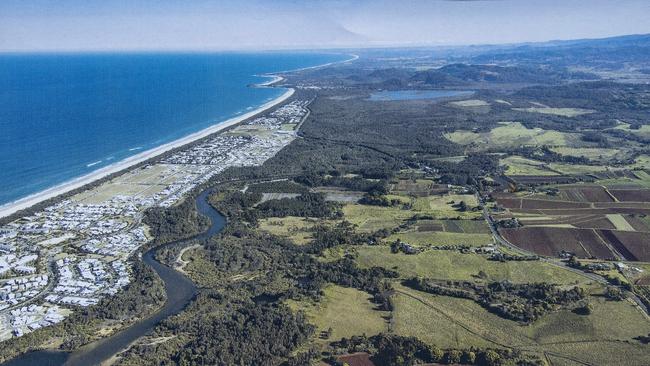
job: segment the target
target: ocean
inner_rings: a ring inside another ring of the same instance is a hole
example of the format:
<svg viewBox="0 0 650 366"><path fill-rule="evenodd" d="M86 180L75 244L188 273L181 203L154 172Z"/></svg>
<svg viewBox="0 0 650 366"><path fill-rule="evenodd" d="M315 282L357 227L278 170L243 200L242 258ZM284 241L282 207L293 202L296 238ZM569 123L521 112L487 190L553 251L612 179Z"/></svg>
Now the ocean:
<svg viewBox="0 0 650 366"><path fill-rule="evenodd" d="M156 54L0 54L0 206L82 176L136 154L183 137L225 120L248 112L280 96L285 91L280 88L255 88L249 86L269 80L258 75L314 66L348 59L349 55L304 52L296 53L266 53Z"/></svg>

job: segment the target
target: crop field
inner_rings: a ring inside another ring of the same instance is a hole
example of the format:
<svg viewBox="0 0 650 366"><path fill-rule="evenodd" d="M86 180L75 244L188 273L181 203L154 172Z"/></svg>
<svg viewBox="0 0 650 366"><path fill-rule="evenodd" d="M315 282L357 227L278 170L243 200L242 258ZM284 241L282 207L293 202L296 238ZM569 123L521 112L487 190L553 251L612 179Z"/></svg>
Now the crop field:
<svg viewBox="0 0 650 366"><path fill-rule="evenodd" d="M370 294L353 288L349 288L333 285L323 288L323 298L317 303L312 303L308 300L300 301L288 300L287 304L295 311L301 310L305 312L308 321L317 328L315 333L317 337L331 327L332 331L330 338L321 340L326 341L338 340L343 337L365 334L369 336L387 331L388 322L384 319L389 313L376 310Z"/></svg>
<svg viewBox="0 0 650 366"><path fill-rule="evenodd" d="M626 216L626 220L635 230L636 231L646 232L650 232L650 217L646 216L642 217L642 216L633 215L635 216L629 215L631 216Z"/></svg>
<svg viewBox="0 0 650 366"><path fill-rule="evenodd" d="M597 297L590 297L594 312L588 316L578 315L568 311L562 311L546 315L529 326L521 326L514 322L500 318L482 308L472 301L428 294L396 285L395 308L393 315L395 332L402 335L417 336L427 342L443 347L475 346L480 347L507 347L542 354L546 351L546 356L553 359L554 364L576 365L576 361L594 365L609 364L618 364L621 352L625 352L627 365L647 365L650 360L650 356L643 345L633 342L626 342L639 334L646 334L650 326L641 313L627 301L613 302Z"/></svg>
<svg viewBox="0 0 650 366"><path fill-rule="evenodd" d="M418 197L422 197L427 196L431 193L434 183L432 180L424 179L418 179L414 181L409 179L398 179L395 183L391 185L391 192L397 195L401 195Z"/></svg>
<svg viewBox="0 0 650 366"><path fill-rule="evenodd" d="M607 229L611 230L616 229L610 218L599 215L581 215L559 216L546 216L537 215L525 217L523 216L518 218L521 223L526 227L539 226L546 226L576 228L581 228L585 229L589 228L596 229ZM630 216L627 216L623 218L627 221Z"/></svg>
<svg viewBox="0 0 650 366"><path fill-rule="evenodd" d="M546 256L555 256L566 250L583 258L615 259L622 256L626 260L643 261L650 260L650 223L649 214L650 189L614 189L603 186L585 185L567 185L558 187L557 195L538 194L523 196L505 193L494 194L497 203L508 210L503 216L512 215L519 218L523 228L500 230L505 238L512 243L524 249Z"/></svg>
<svg viewBox="0 0 650 366"><path fill-rule="evenodd" d="M591 208L590 204L579 202L571 202L555 200L547 200L528 198L512 198L508 199L502 199L497 202L505 208L516 209L542 210L559 209L572 209Z"/></svg>
<svg viewBox="0 0 650 366"><path fill-rule="evenodd" d="M575 177L573 177L566 175L552 175L554 176L546 175L547 176L539 175L527 176L509 176L510 179L516 183L525 185L530 184L536 185L539 184L563 184L574 183L577 181Z"/></svg>
<svg viewBox="0 0 650 366"><path fill-rule="evenodd" d="M620 253L628 260L639 261L650 261L650 233L644 232L617 231L611 230L600 230L599 233Z"/></svg>
<svg viewBox="0 0 650 366"><path fill-rule="evenodd" d="M566 200L578 202L612 202L614 201L611 195L604 186L565 186L560 188L559 196L566 199Z"/></svg>
<svg viewBox="0 0 650 366"><path fill-rule="evenodd" d="M465 233L472 234L489 234L490 230L485 220L481 219L482 220L443 220L444 231L451 232Z"/></svg>
<svg viewBox="0 0 650 366"><path fill-rule="evenodd" d="M557 194L551 194L541 193L520 195L516 197L527 199L558 201L595 203L596 202L614 202L614 198L604 186L588 185L563 185L554 187L558 189ZM496 193L492 195L496 198L503 199L512 198L513 195L509 193Z"/></svg>
<svg viewBox="0 0 650 366"><path fill-rule="evenodd" d="M539 261L519 262L515 261L501 262L488 260L485 256L470 253L466 254L449 250L428 250L415 255L407 255L402 253L392 254L388 246L360 246L355 248L357 253L356 261L360 267L367 268L377 266L396 270L404 278L418 276L446 280L475 280L479 271L484 271L489 281L497 281L506 280L517 283L538 282L546 282L558 284L569 284L589 282L587 278L546 263Z"/></svg>
<svg viewBox="0 0 650 366"><path fill-rule="evenodd" d="M624 202L650 202L650 189L610 189L611 194L619 201Z"/></svg>
<svg viewBox="0 0 650 366"><path fill-rule="evenodd" d="M615 254L611 251L595 231L591 229L578 229L551 227L524 227L516 229L501 229L501 234L510 242L525 250L533 252L540 255L549 256L557 256L563 251L570 252L582 258L616 259Z"/></svg>

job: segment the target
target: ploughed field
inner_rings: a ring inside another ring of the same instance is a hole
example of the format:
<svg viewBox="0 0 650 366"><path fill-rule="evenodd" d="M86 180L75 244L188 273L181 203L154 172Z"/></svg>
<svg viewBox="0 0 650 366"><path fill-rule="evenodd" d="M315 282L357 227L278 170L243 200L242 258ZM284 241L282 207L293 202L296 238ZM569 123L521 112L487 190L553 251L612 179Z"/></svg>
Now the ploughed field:
<svg viewBox="0 0 650 366"><path fill-rule="evenodd" d="M557 190L537 194L497 193L493 194L496 203L506 211L495 217L502 218L515 217L521 225L517 227L503 227L499 229L502 236L516 246L539 255L556 256L565 252L574 254L581 258L593 258L615 260L650 261L650 189L640 188L621 188L587 184L558 186Z"/></svg>

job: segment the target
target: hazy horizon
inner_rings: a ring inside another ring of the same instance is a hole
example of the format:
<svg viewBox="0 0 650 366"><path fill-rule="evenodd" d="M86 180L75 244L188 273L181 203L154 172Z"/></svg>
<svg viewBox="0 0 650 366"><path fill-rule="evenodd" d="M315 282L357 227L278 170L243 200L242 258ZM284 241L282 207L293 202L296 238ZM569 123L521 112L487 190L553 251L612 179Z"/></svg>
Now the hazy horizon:
<svg viewBox="0 0 650 366"><path fill-rule="evenodd" d="M650 33L650 26L646 20L650 14L650 2L642 0L567 0L443 0L398 2L385 0L374 1L328 0L304 2L289 0L271 2L259 0L233 1L197 0L188 4L179 0L117 0L95 1L71 0L5 0L0 3L0 52L94 51L231 51L419 46L441 46L515 43L605 37L621 35Z"/></svg>

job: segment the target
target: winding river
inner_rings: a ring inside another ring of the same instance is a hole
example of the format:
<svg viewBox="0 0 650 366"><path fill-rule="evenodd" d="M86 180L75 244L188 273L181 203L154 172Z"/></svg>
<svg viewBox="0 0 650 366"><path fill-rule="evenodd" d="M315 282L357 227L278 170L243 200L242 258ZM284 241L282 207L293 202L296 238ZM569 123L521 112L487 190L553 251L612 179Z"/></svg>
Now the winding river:
<svg viewBox="0 0 650 366"><path fill-rule="evenodd" d="M207 240L221 231L226 223L225 218L214 209L208 202L208 198L213 189L205 189L196 198L196 205L199 212L209 218L211 223L207 231L190 238L168 243L145 252L142 257L143 262L155 270L164 283L167 299L163 307L150 316L111 336L92 343L73 352L53 351L35 351L26 353L1 365L2 366L78 366L97 365L107 360L130 345L139 338L149 333L163 320L182 311L196 295L197 289L191 280L183 274L159 262L155 258L156 251L161 248L175 246L187 246L190 242Z"/></svg>

